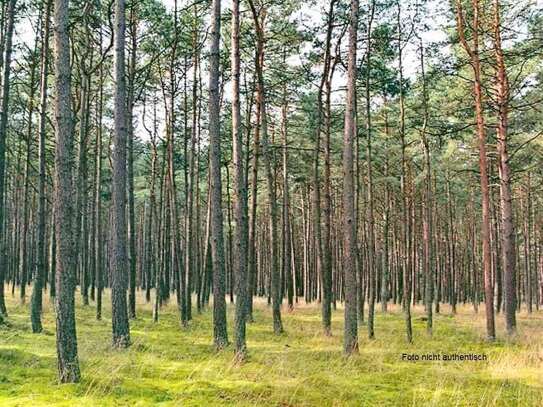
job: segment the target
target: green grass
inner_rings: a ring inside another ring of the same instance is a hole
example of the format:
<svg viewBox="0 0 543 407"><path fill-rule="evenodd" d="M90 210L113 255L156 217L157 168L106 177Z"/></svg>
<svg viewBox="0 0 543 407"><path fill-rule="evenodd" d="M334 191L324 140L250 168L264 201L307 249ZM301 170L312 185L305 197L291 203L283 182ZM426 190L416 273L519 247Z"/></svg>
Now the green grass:
<svg viewBox="0 0 543 407"><path fill-rule="evenodd" d="M455 318L446 312L435 317L434 338L427 338L421 309L414 309L414 344L406 344L402 316L395 307L389 314L376 313L376 340L368 341L364 325L360 329L360 354L350 358L342 356L342 310L334 312L333 336L328 338L321 336L320 309L318 305L301 305L292 312L282 313L286 334L273 336L270 310L261 302L256 305L255 322L248 327L249 360L242 365L235 365L231 346L218 354L212 348L212 319L210 309L195 317L188 328L181 328L174 303L164 308L158 324L151 322L151 306L138 299L138 319L131 321L132 346L128 350L116 351L111 348L109 301L104 304L104 319L95 321L93 307L82 307L77 295L77 328L82 380L79 384L61 385L57 384L54 317L49 300L45 301L44 319L45 333L31 334L27 306L20 306L15 299L8 298L10 327L0 327L0 406L214 406L218 405L253 406L541 406L543 402L543 311L528 316L522 312L519 318L520 333L513 341L488 343L483 340L483 313L474 314L471 308L461 308ZM431 352L486 353L488 362L409 362L400 360L402 353L426 353ZM229 307L229 317L233 317L233 307Z"/></svg>

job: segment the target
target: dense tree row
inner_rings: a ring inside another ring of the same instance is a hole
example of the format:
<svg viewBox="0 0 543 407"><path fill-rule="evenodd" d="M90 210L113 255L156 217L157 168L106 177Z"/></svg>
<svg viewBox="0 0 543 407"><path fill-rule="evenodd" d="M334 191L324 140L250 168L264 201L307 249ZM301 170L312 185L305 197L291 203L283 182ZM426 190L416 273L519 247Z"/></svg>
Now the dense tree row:
<svg viewBox="0 0 543 407"><path fill-rule="evenodd" d="M229 9L213 2L144 1L6 0L1 8L0 177L0 324L10 323L3 296L17 294L24 304L31 289L29 312L33 333L41 332L42 292L55 301L59 377L62 382L79 381L74 296L81 296L84 306L96 306L96 318L101 320L104 289L111 289L113 347L130 346L130 319L138 317L137 292L153 305L153 320L159 324L161 305L175 300L182 328L212 303L214 322L213 342L218 351L229 344L226 302L235 302L234 337L236 357L241 361L248 357L244 325L254 320L253 301L263 296L272 308L274 334L283 333L282 314L302 302L321 302L323 335L331 335L331 316L342 304L345 313L344 352L358 352L359 325L366 325L368 338L375 338L375 307L386 313L390 304L399 304L405 317L407 341L414 340L410 307L424 304L428 335L432 335L433 315L470 302L476 313L483 302L489 340L496 339L495 314L504 314L508 336L516 332L515 314L524 307L529 312L543 304L543 228L541 94L543 83L541 44L542 14L532 3L493 0L454 0L436 12L436 3L376 0L366 2L331 0L309 6L297 0L287 2L233 1Z"/></svg>

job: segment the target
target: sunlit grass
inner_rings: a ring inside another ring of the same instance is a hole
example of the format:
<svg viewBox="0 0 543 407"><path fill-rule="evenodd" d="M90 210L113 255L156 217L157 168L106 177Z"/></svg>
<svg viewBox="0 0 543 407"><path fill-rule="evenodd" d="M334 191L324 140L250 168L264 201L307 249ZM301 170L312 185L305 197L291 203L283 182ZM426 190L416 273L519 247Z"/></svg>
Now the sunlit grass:
<svg viewBox="0 0 543 407"><path fill-rule="evenodd" d="M31 334L27 305L22 306L8 294L10 328L0 327L0 406L143 406L150 405L173 406L210 406L221 405L244 406L422 406L543 406L543 312L539 311L529 316L523 311L518 317L519 333L515 339L504 340L502 316L497 316L499 340L494 343L484 342L484 313L475 314L470 307L460 307L458 316L452 317L447 306L435 319L434 335L430 339L426 334L422 307L414 310L414 344L406 344L403 317L396 306L387 314L377 313L375 327L376 340L367 340L365 325L360 327L360 354L349 359L342 355L342 309L334 313L332 338L321 335L320 306L302 304L291 312L283 311L286 334L273 336L270 312L264 301L256 303L255 322L248 327L249 360L241 366L235 363L232 347L216 354L212 346L212 319L210 310L195 315L188 328L181 328L175 301L163 308L158 325L152 322L151 305L138 298L138 319L131 321L132 347L120 352L111 348L109 301L105 300L103 321L96 321L94 307L82 307L77 294L77 327L82 380L80 384L58 385L56 377L56 357L53 308L46 298L44 313L44 334ZM402 353L483 353L488 355L488 362L407 362L401 360ZM233 318L233 307L229 307L229 317Z"/></svg>

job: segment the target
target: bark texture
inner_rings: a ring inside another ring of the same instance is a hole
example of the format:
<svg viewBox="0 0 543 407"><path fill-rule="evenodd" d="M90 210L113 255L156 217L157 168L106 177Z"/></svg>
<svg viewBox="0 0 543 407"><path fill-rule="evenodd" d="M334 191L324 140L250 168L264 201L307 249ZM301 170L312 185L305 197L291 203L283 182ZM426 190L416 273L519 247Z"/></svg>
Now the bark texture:
<svg viewBox="0 0 543 407"><path fill-rule="evenodd" d="M46 130L47 90L47 80L49 48L50 14L52 1L48 0L45 4L44 23L42 38L41 65L39 126L38 145L39 169L38 200L38 227L37 264L31 300L31 316L32 332L37 333L42 331L41 317L42 307L42 295L46 269L45 237L46 219L46 200L45 189L46 185L45 134Z"/></svg>
<svg viewBox="0 0 543 407"><path fill-rule="evenodd" d="M116 0L115 7L115 18L114 29L115 43L114 76L115 81L114 100L113 173L112 186L113 208L112 279L111 289L112 301L112 343L114 347L124 348L130 346L130 334L127 309L127 295L128 271L127 244L126 199L127 171L127 134L125 59L125 0Z"/></svg>
<svg viewBox="0 0 543 407"><path fill-rule="evenodd" d="M343 239L344 243L343 254L343 267L345 275L345 313L344 336L344 353L349 354L358 353L357 292L357 251L355 219L354 182L353 155L353 141L356 135L355 106L356 90L356 59L358 15L358 0L351 0L349 31L349 41L347 83L347 97L346 101L343 146Z"/></svg>
<svg viewBox="0 0 543 407"><path fill-rule="evenodd" d="M210 94L209 101L210 164L210 172L211 190L210 194L211 220L211 250L213 266L213 307L214 345L218 351L228 344L226 320L224 243L223 232L222 197L221 168L220 123L219 66L220 16L221 18L220 0L212 0L212 16L210 62L209 89Z"/></svg>
<svg viewBox="0 0 543 407"><path fill-rule="evenodd" d="M507 138L508 118L509 87L501 41L500 10L500 0L494 0L494 44L496 63L496 84L498 121L497 126L497 144L499 159L500 196L501 224L501 253L505 287L505 314L506 330L508 335L514 334L516 330L516 310L517 306L516 289L516 263L515 228L513 214L511 187L511 172L509 164L509 158ZM529 212L524 216L530 217Z"/></svg>
<svg viewBox="0 0 543 407"><path fill-rule="evenodd" d="M243 145L241 127L240 104L240 52L239 45L240 25L239 0L233 0L232 7L232 36L231 41L232 45L231 56L232 78L232 129L234 176L234 207L235 227L234 246L236 307L234 327L236 359L241 360L245 359L247 351L246 337L247 281L247 259L248 225L247 188L246 188L243 153L242 147Z"/></svg>
<svg viewBox="0 0 543 407"><path fill-rule="evenodd" d="M70 81L70 53L68 31L68 0L55 0L54 9L54 17L55 27L54 31L55 53L54 61L55 77L55 136L56 140L55 157L54 199L56 243L56 295L55 299L56 319L57 360L59 379L61 383L71 383L80 381L80 374L77 349L74 291L76 266L74 248L74 205L73 170L74 166L73 143L73 126L71 106Z"/></svg>

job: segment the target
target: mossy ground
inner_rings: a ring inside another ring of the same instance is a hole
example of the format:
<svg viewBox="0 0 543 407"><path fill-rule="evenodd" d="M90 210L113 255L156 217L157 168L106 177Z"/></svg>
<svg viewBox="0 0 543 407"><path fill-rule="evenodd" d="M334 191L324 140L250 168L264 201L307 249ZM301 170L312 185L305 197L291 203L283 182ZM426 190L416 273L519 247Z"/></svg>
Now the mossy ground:
<svg viewBox="0 0 543 407"><path fill-rule="evenodd" d="M158 325L151 320L151 305L138 300L138 318L131 322L132 347L124 351L113 350L110 345L110 322L109 302L104 303L104 320L96 321L93 306L83 307L77 294L77 328L82 380L79 384L59 385L56 378L56 360L53 307L45 299L44 320L45 331L41 334L31 334L27 305L22 306L8 294L9 327L0 327L0 406L205 406L225 405L244 406L543 406L543 311L535 312L529 316L523 312L519 316L519 336L505 342L502 334L496 343L485 343L483 311L476 315L470 307L461 307L457 316L451 316L447 307L436 317L433 338L426 336L422 307L414 310L414 344L406 344L403 319L399 309L394 307L388 314L377 313L375 325L376 340L367 340L365 326L360 326L360 354L350 358L342 356L342 310L334 312L332 338L321 335L320 310L318 304L300 305L292 312L283 312L286 334L273 336L271 314L263 301L256 304L255 323L248 325L249 360L241 366L234 363L232 347L216 354L212 346L212 318L210 310L195 315L188 328L181 329L175 303L163 308ZM402 353L485 353L489 360L485 362L409 362L401 360ZM497 328L503 333L500 315ZM233 317L233 306L229 307L229 317Z"/></svg>

